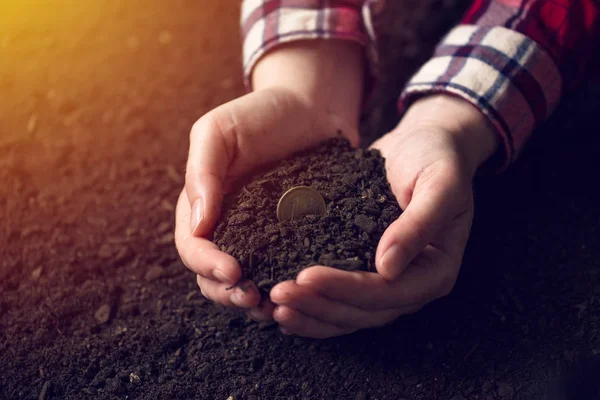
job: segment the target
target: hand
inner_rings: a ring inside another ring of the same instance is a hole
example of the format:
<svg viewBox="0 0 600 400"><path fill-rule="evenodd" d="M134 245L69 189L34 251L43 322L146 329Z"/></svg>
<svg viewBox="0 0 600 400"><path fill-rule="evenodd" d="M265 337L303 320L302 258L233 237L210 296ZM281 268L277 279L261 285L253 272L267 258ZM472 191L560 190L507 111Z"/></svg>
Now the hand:
<svg viewBox="0 0 600 400"><path fill-rule="evenodd" d="M478 166L491 156L497 145L496 134L479 111L465 101L441 95L424 98L413 105L397 128L372 145L381 151L386 161L387 176L397 200L404 211L398 219L390 225L381 238L376 255L376 273L358 271L348 272L321 266L304 269L294 281L284 282L274 287L270 294L271 301L276 305L273 315L284 333L321 338L350 333L359 329L384 325L402 315L415 312L431 301L446 295L452 290L458 274L473 219L473 199L471 181Z"/></svg>
<svg viewBox="0 0 600 400"><path fill-rule="evenodd" d="M324 42L312 41L308 43L297 43L272 52L257 64L253 77L254 92L223 105L203 116L194 126L191 133L185 185L178 200L176 214L175 242L184 264L197 275L197 282L204 296L222 305L246 309L255 320L271 320L273 307L269 301L262 301L258 290L252 281L241 282L241 267L234 258L221 251L208 239L219 217L223 195L229 191L235 181L248 175L259 166L287 157L298 151L315 145L342 132L354 145L358 144L357 126L362 84L360 49L357 45L334 41ZM337 68L342 60L349 66L342 72Z"/></svg>

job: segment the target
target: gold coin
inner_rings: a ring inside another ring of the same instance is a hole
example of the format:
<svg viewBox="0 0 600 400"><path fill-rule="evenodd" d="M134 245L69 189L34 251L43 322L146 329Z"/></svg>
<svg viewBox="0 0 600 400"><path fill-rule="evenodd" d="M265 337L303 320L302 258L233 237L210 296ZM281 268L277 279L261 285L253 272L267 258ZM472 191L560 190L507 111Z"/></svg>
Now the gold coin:
<svg viewBox="0 0 600 400"><path fill-rule="evenodd" d="M323 215L326 211L326 204L322 196L313 188L305 186L296 186L285 192L280 199L277 206L277 217L279 221L289 221L296 220L307 215Z"/></svg>

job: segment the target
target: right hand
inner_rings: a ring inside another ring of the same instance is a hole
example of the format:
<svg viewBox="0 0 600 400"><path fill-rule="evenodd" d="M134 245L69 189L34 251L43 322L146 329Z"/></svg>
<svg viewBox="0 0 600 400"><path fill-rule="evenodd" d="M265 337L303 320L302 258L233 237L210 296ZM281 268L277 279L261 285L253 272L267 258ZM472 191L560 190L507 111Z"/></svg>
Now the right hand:
<svg viewBox="0 0 600 400"><path fill-rule="evenodd" d="M184 264L197 275L197 281L204 297L222 305L246 309L251 317L258 320L271 320L274 306L268 301L261 301L260 293L253 282L240 282L242 271L236 259L220 250L209 239L220 215L223 196L231 190L234 182L249 175L260 166L286 158L298 151L312 147L341 132L354 146L358 145L358 117L362 91L363 63L361 49L355 44L335 40L323 41L313 40L284 45L266 55L257 63L252 77L255 91L212 110L194 124L190 137L190 148L184 187L178 200L176 214L175 242ZM236 285L232 291L226 289Z"/></svg>

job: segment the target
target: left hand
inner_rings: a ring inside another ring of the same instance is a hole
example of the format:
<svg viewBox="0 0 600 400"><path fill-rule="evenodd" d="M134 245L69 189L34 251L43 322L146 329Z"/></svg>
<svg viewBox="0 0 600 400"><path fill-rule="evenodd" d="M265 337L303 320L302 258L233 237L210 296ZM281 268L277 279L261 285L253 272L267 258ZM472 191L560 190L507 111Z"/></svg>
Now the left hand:
<svg viewBox="0 0 600 400"><path fill-rule="evenodd" d="M322 338L347 334L363 328L382 326L402 315L414 313L428 303L450 293L456 281L473 219L473 196L471 182L478 167L493 154L498 144L498 136L482 114L466 101L443 95L434 95L417 101L410 109L397 127L373 144L385 158L387 176L394 194L404 212L385 231L379 243L376 255L377 273L360 271L349 272L322 266L316 266L303 270L294 281L286 281L275 286L270 293L271 301L276 305L273 316L284 333L317 338Z"/></svg>

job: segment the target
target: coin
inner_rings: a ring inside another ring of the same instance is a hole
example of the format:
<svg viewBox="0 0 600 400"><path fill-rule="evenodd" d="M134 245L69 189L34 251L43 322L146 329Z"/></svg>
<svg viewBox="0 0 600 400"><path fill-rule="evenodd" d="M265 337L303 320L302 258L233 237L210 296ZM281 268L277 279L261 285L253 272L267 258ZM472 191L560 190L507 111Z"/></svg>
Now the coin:
<svg viewBox="0 0 600 400"><path fill-rule="evenodd" d="M322 196L313 188L305 186L297 186L291 188L282 195L277 206L277 217L279 221L289 221L296 220L307 215L323 215L326 211L326 204Z"/></svg>

